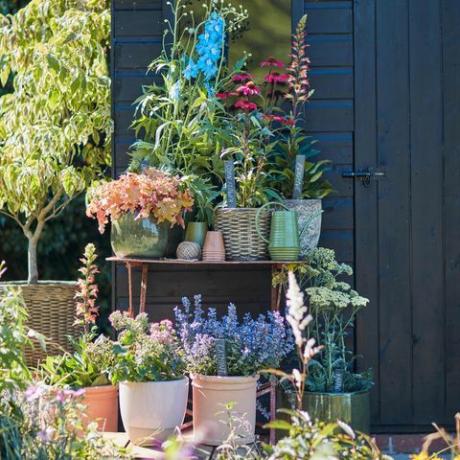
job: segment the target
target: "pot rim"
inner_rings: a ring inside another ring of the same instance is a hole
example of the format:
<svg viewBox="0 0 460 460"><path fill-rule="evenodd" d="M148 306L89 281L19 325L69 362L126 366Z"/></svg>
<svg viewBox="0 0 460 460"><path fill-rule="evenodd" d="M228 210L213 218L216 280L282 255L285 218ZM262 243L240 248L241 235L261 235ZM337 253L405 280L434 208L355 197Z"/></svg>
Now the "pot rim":
<svg viewBox="0 0 460 460"><path fill-rule="evenodd" d="M292 199L285 199L282 201L287 202L294 203L311 202L322 202L322 198L312 198L300 199L296 199L290 198Z"/></svg>
<svg viewBox="0 0 460 460"><path fill-rule="evenodd" d="M0 282L0 286L6 286L10 285L19 286L50 286L54 285L61 286L77 286L77 281L73 281L69 280L66 281L62 280L40 280L35 283L28 283L27 280L17 280L13 281L6 281Z"/></svg>
<svg viewBox="0 0 460 460"><path fill-rule="evenodd" d="M209 376L201 374L190 374L190 378L193 380L201 380L209 382L236 382L234 383L242 382L240 383L247 382L251 382L259 380L260 376L259 374L255 374L251 376L216 376L218 375Z"/></svg>
<svg viewBox="0 0 460 460"><path fill-rule="evenodd" d="M171 383L187 381L188 384L189 378L186 376L184 376L179 379L170 380L154 381L145 381L141 382L133 381L124 381L119 383L120 387L122 385L131 385L152 384L167 384Z"/></svg>
<svg viewBox="0 0 460 460"><path fill-rule="evenodd" d="M216 212L222 211L225 212L249 212L247 211L257 212L260 208L261 207L255 208L244 207L234 208L222 207L216 209ZM267 213L271 213L271 210L265 209L260 212L262 213L266 212Z"/></svg>
<svg viewBox="0 0 460 460"><path fill-rule="evenodd" d="M370 393L370 389L363 389L365 390L361 390L350 392L319 392L305 391L305 395L309 395L328 396L344 396L357 395L361 394Z"/></svg>
<svg viewBox="0 0 460 460"><path fill-rule="evenodd" d="M118 391L118 385L106 384L108 385L100 385L83 387L82 389L86 390L85 391L85 395L88 391L91 392L101 392L114 391Z"/></svg>

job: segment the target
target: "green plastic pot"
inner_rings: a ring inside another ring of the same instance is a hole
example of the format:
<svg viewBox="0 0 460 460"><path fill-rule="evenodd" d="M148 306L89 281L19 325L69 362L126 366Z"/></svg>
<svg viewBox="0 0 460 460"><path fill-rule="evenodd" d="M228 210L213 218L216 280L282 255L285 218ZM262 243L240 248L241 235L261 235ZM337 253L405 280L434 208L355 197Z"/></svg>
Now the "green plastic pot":
<svg viewBox="0 0 460 460"><path fill-rule="evenodd" d="M114 253L119 257L135 257L158 258L164 257L168 242L168 236L170 225L168 222L157 223L153 218L136 219L133 213L126 213L116 220L112 222L111 233L111 243Z"/></svg>
<svg viewBox="0 0 460 460"><path fill-rule="evenodd" d="M355 430L364 433L370 433L370 392L367 390L347 393L321 393L305 392L303 400L303 410L307 411L312 420L318 420L324 422L334 422L340 420L348 424ZM280 388L278 392L278 404L279 408L291 408L291 400L290 395Z"/></svg>
<svg viewBox="0 0 460 460"><path fill-rule="evenodd" d="M185 241L190 241L198 243L202 247L203 247L206 235L208 230L208 226L206 222L188 222L185 235Z"/></svg>

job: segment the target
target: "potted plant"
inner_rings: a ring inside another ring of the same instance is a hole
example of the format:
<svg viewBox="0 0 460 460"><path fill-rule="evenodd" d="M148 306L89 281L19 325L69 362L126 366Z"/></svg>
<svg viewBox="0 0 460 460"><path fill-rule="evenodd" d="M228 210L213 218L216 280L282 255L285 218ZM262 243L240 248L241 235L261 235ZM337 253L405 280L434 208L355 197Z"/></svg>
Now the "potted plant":
<svg viewBox="0 0 460 460"><path fill-rule="evenodd" d="M309 362L308 377L306 381L306 391L303 398L303 407L314 420L329 421L342 420L361 432L369 432L370 420L370 403L369 392L372 386L372 377L370 372L356 373L353 368L356 359L347 347L347 336L352 329L357 313L368 304L368 299L362 297L345 282L337 279L353 273L350 266L336 262L334 250L322 248L317 248L309 253L306 263L306 269L302 269L304 285L310 286L306 290L312 320L307 329L308 334L321 344L322 348L314 359Z"/></svg>
<svg viewBox="0 0 460 460"><path fill-rule="evenodd" d="M119 385L121 415L123 424L131 442L138 445L145 445L157 441L163 441L182 425L186 412L189 382L185 374L185 366L172 323L167 320L149 325L146 314L141 313L134 319L118 311L111 314L110 319L111 324L118 333L118 341L114 344L115 360L110 375L112 382Z"/></svg>
<svg viewBox="0 0 460 460"><path fill-rule="evenodd" d="M106 2L75 2L75 8L71 8L68 1L56 0L51 8L32 2L12 16L2 18L0 32L0 84L5 86L11 75L14 91L1 96L0 132L0 212L15 221L28 241L28 281L20 283L29 313L29 326L62 345L67 347L67 336L75 333L72 326L74 305L75 283L38 281L37 248L47 224L64 210L71 200L96 179L102 176L110 163L110 145L112 126L110 107L110 83L107 61L107 52L110 40L110 12ZM29 363L35 363L43 354L37 349L27 351Z"/></svg>
<svg viewBox="0 0 460 460"><path fill-rule="evenodd" d="M196 195L196 213L191 221L200 223L190 225L189 237L202 244L204 237L205 223L212 225L211 205L216 198L215 187L221 188L223 180L223 162L220 156L222 144L216 125L222 112L222 106L215 96L221 86L229 77L224 50L226 37L230 38L238 34L247 16L242 6L235 8L230 1L206 0L200 4L200 13L186 0L178 0L171 4L173 20L167 23L162 53L149 65L149 70L162 80L143 87L143 95L138 99L133 127L138 139L131 148L130 171L139 172L143 165L160 167L174 175L185 176Z"/></svg>
<svg viewBox="0 0 460 460"><path fill-rule="evenodd" d="M119 179L99 184L89 192L91 199L87 208L87 215L97 218L100 232L103 233L108 220L112 220L111 239L112 249L117 256L122 257L134 256L149 257L163 257L167 248L169 228L176 224L184 226L183 214L193 206L193 199L182 180L154 168L146 168L140 174L130 173L122 175Z"/></svg>
<svg viewBox="0 0 460 460"><path fill-rule="evenodd" d="M283 319L278 312L271 312L254 319L247 313L242 321L238 320L236 307L230 303L227 313L222 319L218 320L215 308L209 308L206 316L201 305L201 296L195 296L193 313L191 309L191 303L187 298L183 298L183 306L175 308L176 327L184 353L188 371L191 373L193 392L193 421L195 433L202 433L204 444L219 445L229 436L229 427L225 423L223 411L227 403L234 403L231 412L246 420L239 426L238 437L239 444L254 442L256 411L256 390L260 372L268 368L278 367L282 359L292 350L293 342Z"/></svg>
<svg viewBox="0 0 460 460"><path fill-rule="evenodd" d="M273 152L274 173L268 177L273 181L271 185L283 195L285 204L298 212L300 233L301 255L304 259L309 250L317 247L321 230L322 199L332 191L330 184L324 178L324 174L330 161L326 160L314 161L313 158L320 152L314 148L316 143L306 134L304 114L306 105L314 92L311 88L309 80L310 61L307 54L306 33L307 16L303 16L298 23L292 42L291 62L286 66L284 62L270 58L260 64L269 70L264 79L264 89L271 102L272 107L265 116L270 121L270 125L276 133L277 142Z"/></svg>
<svg viewBox="0 0 460 460"><path fill-rule="evenodd" d="M101 334L98 338L95 324L99 309L96 304L98 293L98 287L95 281L95 277L99 271L95 263L97 256L94 245L90 243L86 246L80 270L82 277L78 281L75 325L83 329L83 334L76 340L72 340L74 352L55 356L48 356L41 366L42 376L47 384L78 390L84 390L83 399L85 406L85 423L97 422L100 431L118 432L118 389L110 383L109 370L113 364L114 356L112 342Z"/></svg>

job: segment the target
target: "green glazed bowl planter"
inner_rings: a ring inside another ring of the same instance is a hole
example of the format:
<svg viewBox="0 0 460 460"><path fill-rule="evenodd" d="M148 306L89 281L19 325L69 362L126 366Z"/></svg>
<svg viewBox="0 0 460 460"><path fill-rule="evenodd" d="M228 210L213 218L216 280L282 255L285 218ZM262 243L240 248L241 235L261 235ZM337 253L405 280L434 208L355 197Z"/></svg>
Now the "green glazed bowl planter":
<svg viewBox="0 0 460 460"><path fill-rule="evenodd" d="M208 226L206 222L199 222L193 221L195 222L188 222L185 235L185 241L190 241L195 242L199 244L201 248L203 247L206 235L208 230Z"/></svg>
<svg viewBox="0 0 460 460"><path fill-rule="evenodd" d="M167 248L170 223L168 222L157 223L155 220L150 218L136 219L133 213L126 213L116 220L112 222L111 235L111 243L114 253L119 257L135 257L158 258L164 257Z"/></svg>
<svg viewBox="0 0 460 460"><path fill-rule="evenodd" d="M259 218L259 213L268 206L274 204L282 207L285 210L272 212L270 232L270 240L266 239L261 233L257 227L260 236L269 244L268 248L271 259L275 261L298 261L300 253L300 246L298 224L298 216L296 211L289 210L286 206L280 203L270 202L259 208L256 220L257 225Z"/></svg>

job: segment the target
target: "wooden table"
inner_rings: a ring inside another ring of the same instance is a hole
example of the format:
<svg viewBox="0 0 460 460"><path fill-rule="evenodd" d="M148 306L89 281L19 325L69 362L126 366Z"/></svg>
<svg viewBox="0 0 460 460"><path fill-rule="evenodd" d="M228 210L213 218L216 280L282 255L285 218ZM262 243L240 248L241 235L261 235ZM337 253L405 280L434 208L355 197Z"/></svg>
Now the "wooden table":
<svg viewBox="0 0 460 460"><path fill-rule="evenodd" d="M183 267L186 266L192 268L196 267L231 268L237 270L246 267L267 267L271 269L270 273L272 275L285 266L306 263L302 261L295 262L291 261L273 261L269 260L259 261L224 261L220 262L198 261L192 261L177 259L154 259L110 257L106 259L113 263L125 265L128 273L128 312L131 317L135 316L133 297L133 269L140 269L141 273L139 312L145 312L148 283L148 276L149 266L165 266L163 265ZM258 398L267 394L270 394L270 414L271 420L275 420L276 408L276 382L271 381L260 386L257 392ZM269 308L273 311L279 311L281 286L273 287L272 285ZM269 439L271 444L275 444L275 429L270 429ZM182 428L187 429L191 428L192 422L186 422ZM191 415L191 410L187 410L187 415Z"/></svg>

